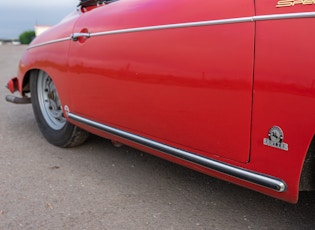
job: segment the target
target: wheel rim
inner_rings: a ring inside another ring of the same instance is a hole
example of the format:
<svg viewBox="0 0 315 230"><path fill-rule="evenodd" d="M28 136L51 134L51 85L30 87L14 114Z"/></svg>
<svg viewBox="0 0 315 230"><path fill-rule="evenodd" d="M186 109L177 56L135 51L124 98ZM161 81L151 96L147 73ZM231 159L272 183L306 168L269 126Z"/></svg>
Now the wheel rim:
<svg viewBox="0 0 315 230"><path fill-rule="evenodd" d="M53 129L58 130L62 129L65 125L66 124L66 120L64 116L63 115L62 106L58 95L57 90L52 80L49 76L49 75L43 72L40 72L38 77L38 81L37 88L39 104L41 112L47 124Z"/></svg>

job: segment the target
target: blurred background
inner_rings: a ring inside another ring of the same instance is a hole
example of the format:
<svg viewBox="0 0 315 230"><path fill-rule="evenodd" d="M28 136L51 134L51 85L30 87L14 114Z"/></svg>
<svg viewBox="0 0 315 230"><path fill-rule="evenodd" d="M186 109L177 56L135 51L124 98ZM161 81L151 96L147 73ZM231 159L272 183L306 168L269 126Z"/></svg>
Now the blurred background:
<svg viewBox="0 0 315 230"><path fill-rule="evenodd" d="M6 43L17 44L21 43L19 38L21 34L25 33L29 36L36 32L39 33L62 20L63 18L74 10L75 10L80 0L54 0L50 1L36 0L21 1L15 0L2 0L0 10L0 45Z"/></svg>

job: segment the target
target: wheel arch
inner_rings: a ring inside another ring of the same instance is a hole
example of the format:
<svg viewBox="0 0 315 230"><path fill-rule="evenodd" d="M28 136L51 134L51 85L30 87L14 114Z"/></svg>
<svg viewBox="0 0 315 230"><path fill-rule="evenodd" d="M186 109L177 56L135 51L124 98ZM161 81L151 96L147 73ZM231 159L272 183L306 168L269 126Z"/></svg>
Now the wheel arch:
<svg viewBox="0 0 315 230"><path fill-rule="evenodd" d="M27 71L24 76L23 81L21 86L23 96L26 93L30 92L30 78L33 73L38 73L36 72L40 71L40 69L31 69Z"/></svg>
<svg viewBox="0 0 315 230"><path fill-rule="evenodd" d="M315 190L315 134L308 149L308 151L305 157L303 166L300 178L299 189L299 191L310 191Z"/></svg>
<svg viewBox="0 0 315 230"><path fill-rule="evenodd" d="M38 72L41 71L45 72L45 73L49 74L49 76L53 79L54 79L52 75L47 71L43 69L37 68L31 68L33 69L29 69L24 75L21 87L21 90L22 88L21 92L24 96L25 93L27 93L31 92L30 81L31 76L34 74L34 76L37 76Z"/></svg>

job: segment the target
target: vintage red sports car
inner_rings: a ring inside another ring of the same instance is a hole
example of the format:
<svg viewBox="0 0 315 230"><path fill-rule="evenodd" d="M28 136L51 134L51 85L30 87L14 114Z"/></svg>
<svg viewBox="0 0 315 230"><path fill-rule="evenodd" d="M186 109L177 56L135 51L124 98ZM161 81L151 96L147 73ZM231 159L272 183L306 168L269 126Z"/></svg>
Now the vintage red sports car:
<svg viewBox="0 0 315 230"><path fill-rule="evenodd" d="M122 143L210 175L292 203L297 202L299 191L315 189L315 70L314 66L315 48L315 0L227 0L223 1L189 0L132 0L98 1L81 1L76 10L55 26L35 39L30 45L21 60L17 77L10 80L7 86L11 92L19 91L22 97L6 96L8 101L19 104L31 102L39 128L50 143L63 147L70 147L83 143L91 132L109 139L116 143Z"/></svg>

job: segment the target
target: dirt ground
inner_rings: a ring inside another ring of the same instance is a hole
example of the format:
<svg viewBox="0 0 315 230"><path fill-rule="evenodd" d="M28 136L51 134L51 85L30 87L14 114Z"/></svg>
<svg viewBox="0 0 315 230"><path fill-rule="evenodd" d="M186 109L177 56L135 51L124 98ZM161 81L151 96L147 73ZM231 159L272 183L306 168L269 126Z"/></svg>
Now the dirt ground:
<svg viewBox="0 0 315 230"><path fill-rule="evenodd" d="M16 74L18 62L26 46L0 46L0 210L0 229L165 229L315 229L315 193L302 193L298 205L292 205L231 184L201 174L128 147L115 148L108 140L93 136L84 145L69 149L61 149L47 143L37 127L32 111L31 105L15 105L5 102L4 98L9 92L5 87L8 80Z"/></svg>

